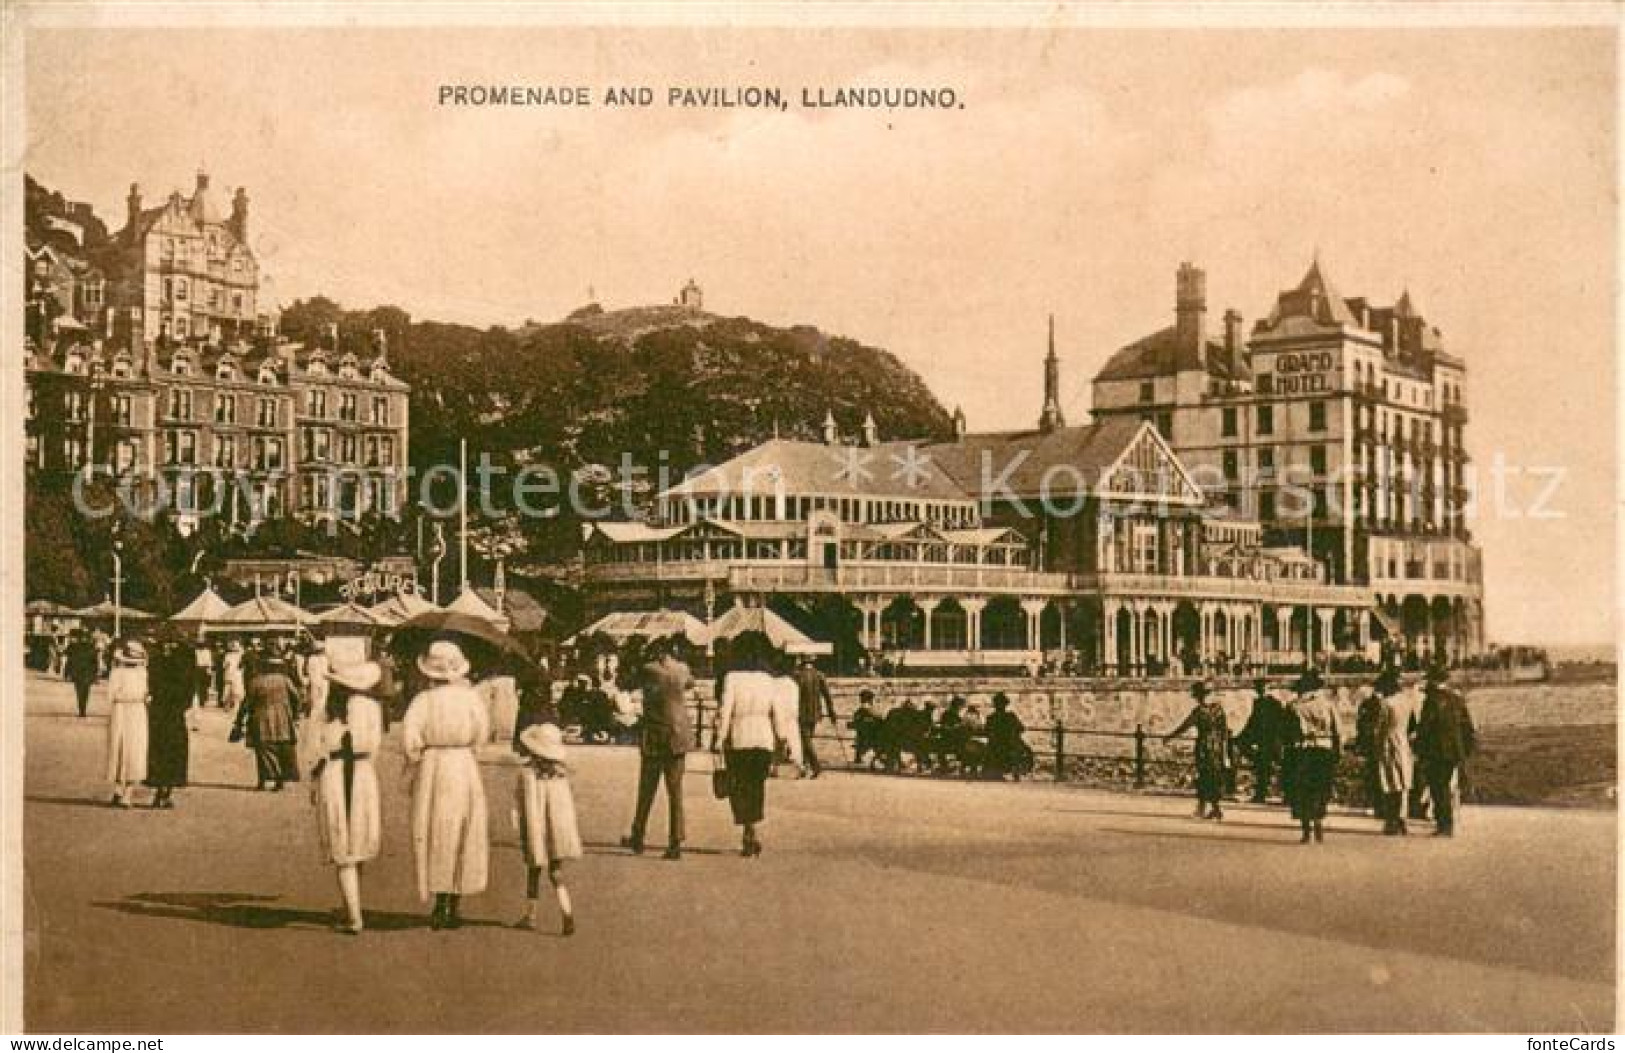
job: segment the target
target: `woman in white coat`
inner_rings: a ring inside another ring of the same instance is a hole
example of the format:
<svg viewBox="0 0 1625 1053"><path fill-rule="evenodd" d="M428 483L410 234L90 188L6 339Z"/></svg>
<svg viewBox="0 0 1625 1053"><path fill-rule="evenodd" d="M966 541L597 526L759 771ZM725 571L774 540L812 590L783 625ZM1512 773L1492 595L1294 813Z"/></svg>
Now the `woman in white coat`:
<svg viewBox="0 0 1625 1053"><path fill-rule="evenodd" d="M350 935L360 934L364 925L360 884L360 867L379 855L381 836L380 794L374 758L381 745L387 724L383 707L375 696L383 679L382 668L373 661L327 672L328 692L322 709L313 711L314 733L309 736L321 754L311 775L319 839L324 860L335 867L346 917L337 930Z"/></svg>
<svg viewBox="0 0 1625 1053"><path fill-rule="evenodd" d="M403 747L414 770L411 822L418 891L424 900L435 897L429 924L435 929L458 928L461 896L482 892L487 885L489 858L487 805L475 750L489 739L489 719L483 699L469 681L471 665L455 640L439 638L418 661L418 671L434 685L415 695L403 719Z"/></svg>
<svg viewBox="0 0 1625 1053"><path fill-rule="evenodd" d="M800 768L800 737L793 704L795 685L789 678L774 676L769 670L774 652L764 635L752 632L739 635L732 648L733 660L724 680L712 750L721 752L727 773L730 805L735 823L743 828L741 856L759 857L763 847L756 829L765 817L765 784L780 745L788 746L793 766Z"/></svg>
<svg viewBox="0 0 1625 1053"><path fill-rule="evenodd" d="M112 806L131 808L134 788L146 779L149 735L148 716L149 687L146 650L139 641L125 640L114 651L108 685L111 704L107 738L106 777L113 787Z"/></svg>

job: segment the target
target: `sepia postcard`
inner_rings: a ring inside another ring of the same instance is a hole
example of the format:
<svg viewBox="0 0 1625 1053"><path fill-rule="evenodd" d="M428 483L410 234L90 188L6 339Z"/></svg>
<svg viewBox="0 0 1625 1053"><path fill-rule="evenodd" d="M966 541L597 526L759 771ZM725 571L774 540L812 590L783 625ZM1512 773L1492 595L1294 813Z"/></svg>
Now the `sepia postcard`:
<svg viewBox="0 0 1625 1053"><path fill-rule="evenodd" d="M3 597L13 635L0 714L0 1030L58 1043L11 1048L150 1050L187 1036L364 1035L1512 1035L1527 1050L1613 1050L1619 947L1617 632L1619 11L1617 4L166 4L4 3Z"/></svg>

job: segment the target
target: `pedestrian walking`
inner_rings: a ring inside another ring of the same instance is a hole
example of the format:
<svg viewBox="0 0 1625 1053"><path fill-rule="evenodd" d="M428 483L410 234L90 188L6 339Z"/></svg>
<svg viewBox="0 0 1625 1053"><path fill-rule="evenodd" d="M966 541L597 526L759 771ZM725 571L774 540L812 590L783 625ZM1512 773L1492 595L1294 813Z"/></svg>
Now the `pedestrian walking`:
<svg viewBox="0 0 1625 1053"><path fill-rule="evenodd" d="M78 717L83 719L87 714L92 687L100 674L100 659L94 642L89 633L82 629L75 632L67 647L64 662L64 675L73 684Z"/></svg>
<svg viewBox="0 0 1625 1053"><path fill-rule="evenodd" d="M1299 726L1299 736L1295 748L1297 767L1294 790L1302 843L1323 842L1325 818L1335 775L1336 762L1343 738L1341 722L1334 703L1318 671L1309 668L1300 676L1294 686L1297 697L1291 707Z"/></svg>
<svg viewBox="0 0 1625 1053"><path fill-rule="evenodd" d="M801 687L796 679L775 676L771 671L773 650L764 635L748 632L735 639L732 661L720 701L712 747L721 756L734 823L742 828L741 856L760 857L762 846L757 827L765 820L765 785L780 747L788 747L793 764L806 763L800 754L804 740L793 723L794 709L785 703L797 698Z"/></svg>
<svg viewBox="0 0 1625 1053"><path fill-rule="evenodd" d="M1402 689L1398 670L1390 668L1380 673L1373 687L1373 696L1378 699L1378 710L1374 733L1376 784L1380 805L1379 816L1384 820L1383 834L1390 836L1407 835L1406 798L1413 781L1414 765L1411 738L1417 720L1412 700Z"/></svg>
<svg viewBox="0 0 1625 1053"><path fill-rule="evenodd" d="M1235 745L1250 754L1253 772L1252 803L1266 803L1272 788L1282 771L1283 752L1287 735L1287 718L1281 703L1270 691L1266 680L1259 678L1253 684L1254 694L1252 708L1242 730L1235 738Z"/></svg>
<svg viewBox="0 0 1625 1053"><path fill-rule="evenodd" d="M1022 772L1031 770L1031 750L1024 740L1025 726L1018 716L1009 710L1010 700L1004 692L996 692L992 699L993 713L989 715L986 724L988 746L983 771L985 777L1001 781L1009 774L1014 774L1018 781Z"/></svg>
<svg viewBox="0 0 1625 1053"><path fill-rule="evenodd" d="M345 917L335 926L340 933L357 936L365 927L361 895L361 866L379 856L382 826L379 786L374 760L387 728L387 711L381 700L384 674L377 662L363 662L328 671L329 689L322 708L314 714L313 738L322 752L311 773L319 843L324 861L335 867Z"/></svg>
<svg viewBox="0 0 1625 1053"><path fill-rule="evenodd" d="M174 807L173 790L187 785L189 761L189 732L187 717L194 698L195 666L191 648L176 638L162 642L156 647L149 666L149 689L147 759L145 784L154 791L150 804L153 809L169 809Z"/></svg>
<svg viewBox="0 0 1625 1053"><path fill-rule="evenodd" d="M112 805L129 809L133 804L134 787L145 780L147 774L148 724L147 708L149 692L146 648L138 641L129 638L114 648L108 690L111 705L107 736L106 775L113 788Z"/></svg>
<svg viewBox="0 0 1625 1053"><path fill-rule="evenodd" d="M221 679L221 706L230 712L242 704L246 697L246 676L245 665L246 657L242 641L233 638L226 647L222 662Z"/></svg>
<svg viewBox="0 0 1625 1053"><path fill-rule="evenodd" d="M576 931L571 895L563 879L566 861L580 858L583 854L562 731L556 723L536 723L523 728L515 748L522 762L516 785L517 815L522 852L527 868L527 911L517 924L518 928L540 930L540 890L542 875L546 873L560 911L562 936L570 936Z"/></svg>
<svg viewBox="0 0 1625 1053"><path fill-rule="evenodd" d="M799 743L799 751L803 759L803 772L812 778L819 778L822 768L814 740L814 734L820 721L827 718L832 726L838 727L833 701L826 678L813 662L811 655L800 655L793 677L797 692Z"/></svg>
<svg viewBox="0 0 1625 1053"><path fill-rule="evenodd" d="M1382 688L1388 685L1381 676L1356 710L1354 743L1350 747L1362 760L1363 784L1370 802L1373 815L1385 819L1387 805L1380 771L1382 764L1381 726L1383 719L1383 699Z"/></svg>
<svg viewBox="0 0 1625 1053"><path fill-rule="evenodd" d="M1414 751L1421 764L1427 789L1432 801L1437 836L1450 837L1454 835L1463 766L1476 750L1476 730L1464 697L1448 685L1448 669L1442 664L1434 664L1427 671L1421 711L1417 721Z"/></svg>
<svg viewBox="0 0 1625 1053"><path fill-rule="evenodd" d="M1230 767L1230 736L1227 717L1223 707L1212 696L1212 684L1202 679L1192 686L1191 693L1196 703L1185 719L1163 738L1166 743L1194 728L1196 735L1194 754L1196 799L1195 819L1223 820L1222 800Z"/></svg>
<svg viewBox="0 0 1625 1053"><path fill-rule="evenodd" d="M413 698L403 719L402 745L413 768L411 825L417 888L423 901L434 900L429 922L432 929L455 929L461 925L461 897L482 892L487 886L489 859L487 804L475 750L489 739L489 718L483 701L470 681L471 665L457 641L445 637L432 642L417 663L418 672L430 684Z"/></svg>
<svg viewBox="0 0 1625 1053"><path fill-rule="evenodd" d="M248 681L245 698L237 713L232 733L232 741L242 741L254 751L257 777L256 790L280 792L286 782L299 782L295 714L301 710L302 701L290 669L279 655L271 655L255 661L253 674Z"/></svg>
<svg viewBox="0 0 1625 1053"><path fill-rule="evenodd" d="M687 708L687 696L695 681L688 666L676 657L668 640L652 640L644 651L648 659L641 670L643 709L640 742L640 766L636 810L630 833L621 842L635 853L643 852L648 820L657 788L664 783L668 806L668 846L663 858L680 861L684 835L683 777L687 752L694 747Z"/></svg>
<svg viewBox="0 0 1625 1053"><path fill-rule="evenodd" d="M195 705L199 708L205 707L209 703L214 677L215 655L206 638L200 638L193 649L193 664Z"/></svg>

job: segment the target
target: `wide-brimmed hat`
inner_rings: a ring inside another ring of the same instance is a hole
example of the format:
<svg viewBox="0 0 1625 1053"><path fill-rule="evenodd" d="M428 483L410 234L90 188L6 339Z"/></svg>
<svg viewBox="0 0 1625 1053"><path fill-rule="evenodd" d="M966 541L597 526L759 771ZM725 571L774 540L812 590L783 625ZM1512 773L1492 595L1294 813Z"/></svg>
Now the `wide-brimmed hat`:
<svg viewBox="0 0 1625 1053"><path fill-rule="evenodd" d="M359 694L371 694L383 679L383 669L376 661L364 661L331 670L328 674L328 680Z"/></svg>
<svg viewBox="0 0 1625 1053"><path fill-rule="evenodd" d="M1393 667L1387 667L1380 671L1373 683L1373 690L1380 695L1391 695L1399 692L1403 685L1399 670Z"/></svg>
<svg viewBox="0 0 1625 1053"><path fill-rule="evenodd" d="M434 641L417 663L418 669L425 677L436 681L447 682L465 679L471 670L471 665L461 648L455 641L441 639Z"/></svg>
<svg viewBox="0 0 1625 1053"><path fill-rule="evenodd" d="M113 657L116 662L127 665L140 665L146 663L148 656L145 646L137 640L127 640L120 644L114 653Z"/></svg>
<svg viewBox="0 0 1625 1053"><path fill-rule="evenodd" d="M1214 689L1213 682L1207 678L1203 678L1196 681L1191 685L1190 692L1192 695L1200 699L1206 697L1212 693Z"/></svg>
<svg viewBox="0 0 1625 1053"><path fill-rule="evenodd" d="M547 723L533 725L525 729L521 734L519 740L522 747L533 756L560 763L564 762L566 753L562 730L555 724Z"/></svg>

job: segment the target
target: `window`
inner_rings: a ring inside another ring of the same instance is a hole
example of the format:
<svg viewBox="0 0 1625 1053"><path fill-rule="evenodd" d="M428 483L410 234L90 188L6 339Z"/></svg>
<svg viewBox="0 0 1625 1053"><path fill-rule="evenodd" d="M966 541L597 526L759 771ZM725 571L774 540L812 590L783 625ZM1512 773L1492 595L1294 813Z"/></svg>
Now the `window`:
<svg viewBox="0 0 1625 1053"><path fill-rule="evenodd" d="M171 367L171 372L178 376L190 376L192 365L190 358L185 355L178 355L172 360Z"/></svg>
<svg viewBox="0 0 1625 1053"><path fill-rule="evenodd" d="M1172 415L1171 411L1161 411L1156 416L1156 425L1157 430L1165 440L1173 441Z"/></svg>
<svg viewBox="0 0 1625 1053"><path fill-rule="evenodd" d="M128 471L135 465L135 449L133 443L127 439L121 439L115 444L114 459L114 469L116 473L122 474Z"/></svg>
<svg viewBox="0 0 1625 1053"><path fill-rule="evenodd" d="M189 333L189 319L185 316L180 316L175 319L175 327L177 338L184 339L188 337Z"/></svg>
<svg viewBox="0 0 1625 1053"><path fill-rule="evenodd" d="M357 449L356 436L349 434L340 435L339 448L339 460L346 464L355 464L357 460Z"/></svg>
<svg viewBox="0 0 1625 1053"><path fill-rule="evenodd" d="M1256 376L1256 389L1259 394L1268 394L1272 393L1273 387L1273 379L1272 374L1266 373L1261 373Z"/></svg>
<svg viewBox="0 0 1625 1053"><path fill-rule="evenodd" d="M380 462L383 467L393 467L394 463L394 454L393 439L388 436L384 436L379 440L380 444Z"/></svg>
<svg viewBox="0 0 1625 1053"><path fill-rule="evenodd" d="M162 287L162 297L163 301L168 302L174 300L174 278L164 277Z"/></svg>
<svg viewBox="0 0 1625 1053"><path fill-rule="evenodd" d="M232 297L232 309L234 314L242 314L243 310L243 298L241 293L234 293Z"/></svg>
<svg viewBox="0 0 1625 1053"><path fill-rule="evenodd" d="M66 372L74 374L80 374L84 372L84 359L81 353L74 351L70 351L66 357L64 363L64 368Z"/></svg>
<svg viewBox="0 0 1625 1053"><path fill-rule="evenodd" d="M1274 450L1271 448L1260 448L1257 455L1258 459L1258 467L1261 473L1272 472L1275 466L1274 455Z"/></svg>
<svg viewBox="0 0 1625 1053"><path fill-rule="evenodd" d="M111 411L113 422L118 425L127 426L131 425L133 416L133 401L130 395L119 394L114 396L111 401Z"/></svg>
<svg viewBox="0 0 1625 1053"><path fill-rule="evenodd" d="M379 466L379 447L377 437L373 436L368 436L365 442L366 458L366 466L370 468L375 468Z"/></svg>
<svg viewBox="0 0 1625 1053"><path fill-rule="evenodd" d="M230 382L236 380L236 371L234 365L228 362L222 362L217 366L216 373L216 379L220 381Z"/></svg>
<svg viewBox="0 0 1625 1053"><path fill-rule="evenodd" d="M259 398L257 409L257 423L260 428L274 428L278 425L277 402L274 398Z"/></svg>
<svg viewBox="0 0 1625 1053"><path fill-rule="evenodd" d="M178 389L171 389L170 398L170 417L175 420L188 421L192 419L193 405L193 393L188 389Z"/></svg>
<svg viewBox="0 0 1625 1053"><path fill-rule="evenodd" d="M323 390L309 390L307 397L307 414L312 417L323 418L327 417L327 392Z"/></svg>
<svg viewBox="0 0 1625 1053"><path fill-rule="evenodd" d="M1233 407L1227 407L1222 410L1222 424L1221 433L1223 437L1233 437L1237 435L1237 410Z"/></svg>
<svg viewBox="0 0 1625 1053"><path fill-rule="evenodd" d="M195 464L196 446L196 435L192 432L172 429L165 432L165 461L170 464Z"/></svg>
<svg viewBox="0 0 1625 1053"><path fill-rule="evenodd" d="M1238 455L1236 450L1228 449L1223 452L1223 473L1227 482L1234 482L1238 475Z"/></svg>
<svg viewBox="0 0 1625 1053"><path fill-rule="evenodd" d="M215 466L222 468L236 468L236 443L230 436L226 437L217 437L215 443Z"/></svg>
<svg viewBox="0 0 1625 1053"><path fill-rule="evenodd" d="M1257 428L1258 435L1270 435L1274 433L1273 418L1273 406L1264 405L1258 407Z"/></svg>
<svg viewBox="0 0 1625 1053"><path fill-rule="evenodd" d="M90 282L83 285L83 301L86 308L92 310L99 310L103 301L103 285L99 282Z"/></svg>
<svg viewBox="0 0 1625 1053"><path fill-rule="evenodd" d="M342 394L339 412L340 421L353 422L357 420L357 399L355 394L347 392Z"/></svg>
<svg viewBox="0 0 1625 1053"><path fill-rule="evenodd" d="M1317 476L1325 476L1327 469L1327 449L1325 445L1317 444L1310 447L1310 464L1311 472Z"/></svg>
<svg viewBox="0 0 1625 1053"><path fill-rule="evenodd" d="M1139 390L1139 401L1144 402L1150 402L1154 401L1154 382L1150 381L1142 381Z"/></svg>
<svg viewBox="0 0 1625 1053"><path fill-rule="evenodd" d="M177 301L186 301L188 296L188 282L184 279L176 279L174 282L174 299Z"/></svg>
<svg viewBox="0 0 1625 1053"><path fill-rule="evenodd" d="M1145 574L1157 573L1157 526L1153 523L1134 523L1132 527L1132 556L1134 572Z"/></svg>
<svg viewBox="0 0 1625 1053"><path fill-rule="evenodd" d="M372 401L372 407L371 422L376 425L387 425L389 421L389 413L388 398L376 397Z"/></svg>
<svg viewBox="0 0 1625 1053"><path fill-rule="evenodd" d="M221 393L216 395L215 410L215 423L220 424L236 424L236 399L234 394L228 393Z"/></svg>
<svg viewBox="0 0 1625 1053"><path fill-rule="evenodd" d="M1267 521L1276 519L1276 509L1275 492L1266 490L1260 493L1259 504L1259 516L1261 520Z"/></svg>
<svg viewBox="0 0 1625 1053"><path fill-rule="evenodd" d="M327 376L329 372L327 364L324 360L318 358L310 360L307 366L307 374L313 376Z"/></svg>
<svg viewBox="0 0 1625 1053"><path fill-rule="evenodd" d="M69 391L64 394L63 400L65 417L70 421L78 421L83 419L85 415L85 398L82 392L76 391Z"/></svg>
<svg viewBox="0 0 1625 1053"><path fill-rule="evenodd" d="M1314 431L1326 431L1326 403L1321 400L1314 400L1309 403L1309 430Z"/></svg>
<svg viewBox="0 0 1625 1053"><path fill-rule="evenodd" d="M275 368L269 364L261 365L258 375L259 382L263 385L273 385L277 383L277 376Z"/></svg>

